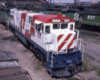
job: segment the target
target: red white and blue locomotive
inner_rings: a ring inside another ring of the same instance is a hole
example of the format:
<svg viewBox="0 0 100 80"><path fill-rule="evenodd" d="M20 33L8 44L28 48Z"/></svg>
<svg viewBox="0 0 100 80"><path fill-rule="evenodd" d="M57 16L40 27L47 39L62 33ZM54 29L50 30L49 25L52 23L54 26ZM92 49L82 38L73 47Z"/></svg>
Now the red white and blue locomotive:
<svg viewBox="0 0 100 80"><path fill-rule="evenodd" d="M82 67L82 57L83 53L81 52L82 46L82 40L80 39L78 39L79 33L79 31L75 30L75 23L72 19L67 17L63 17L60 13L57 15L51 15L53 14L48 15L37 13L30 12L26 11L23 11L15 9L11 9L10 12L10 17L7 24L8 26L14 33L24 44L29 46L35 53L38 57L40 57L42 62L46 65L48 71L53 75L59 77L66 76L70 76L80 71Z"/></svg>

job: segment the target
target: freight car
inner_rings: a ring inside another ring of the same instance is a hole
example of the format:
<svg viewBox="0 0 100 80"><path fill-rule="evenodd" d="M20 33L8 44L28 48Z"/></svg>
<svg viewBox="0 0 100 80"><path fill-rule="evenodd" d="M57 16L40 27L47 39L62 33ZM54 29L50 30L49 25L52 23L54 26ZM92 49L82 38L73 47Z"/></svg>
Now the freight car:
<svg viewBox="0 0 100 80"><path fill-rule="evenodd" d="M8 26L13 32L26 46L30 47L30 49L34 51L37 57L38 56L41 60L46 66L49 73L50 72L53 76L60 77L65 76L69 76L73 75L81 70L82 66L83 56L83 54L81 50L83 50L83 48L82 39L80 39L78 38L79 34L79 31L75 30L75 23L72 19L68 17L64 17L60 14L56 15L48 15L37 13L36 13L25 11L14 9L10 9L10 20L9 18L7 24L9 24L9 26Z"/></svg>
<svg viewBox="0 0 100 80"><path fill-rule="evenodd" d="M85 28L89 29L93 28L91 29L99 30L100 32L100 10L88 10L84 11L82 20L82 24L81 28Z"/></svg>

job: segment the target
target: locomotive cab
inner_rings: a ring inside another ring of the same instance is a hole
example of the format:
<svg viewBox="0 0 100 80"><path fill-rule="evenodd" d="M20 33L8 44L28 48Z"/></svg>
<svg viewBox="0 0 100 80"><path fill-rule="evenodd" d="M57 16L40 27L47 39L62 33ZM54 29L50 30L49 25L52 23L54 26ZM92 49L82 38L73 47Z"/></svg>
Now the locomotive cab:
<svg viewBox="0 0 100 80"><path fill-rule="evenodd" d="M65 19L65 22L63 22L59 19L52 19L52 23L40 23L37 25L41 27L37 28L36 26L37 31L38 30L40 34L44 34L40 36L44 37L44 41L42 38L41 42L42 41L45 43L47 43L49 48L48 47L48 51L52 51L51 50L55 52L57 54L61 52L65 52L62 54L65 54L67 50L67 45L68 47L68 49L73 48L75 47L75 43L74 42L76 34L74 30L75 26L75 23L74 22L70 22L70 19Z"/></svg>

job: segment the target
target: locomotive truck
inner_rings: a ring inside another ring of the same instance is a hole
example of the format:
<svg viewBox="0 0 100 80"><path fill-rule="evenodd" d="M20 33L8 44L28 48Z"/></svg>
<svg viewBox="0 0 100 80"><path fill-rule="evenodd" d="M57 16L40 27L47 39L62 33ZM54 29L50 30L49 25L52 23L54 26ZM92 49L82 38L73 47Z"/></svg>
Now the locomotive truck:
<svg viewBox="0 0 100 80"><path fill-rule="evenodd" d="M15 35L27 46L32 50L34 51L35 55L39 57L44 64L46 65L47 71L51 73L54 76L58 77L69 76L73 75L81 70L82 67L83 57L84 50L83 45L83 40L81 39L79 39L79 31L77 30L75 30L75 23L71 18L67 17L63 17L60 12L58 15L48 15L39 13L31 12L20 10L14 9L10 9L10 16L7 22L7 27L10 28Z"/></svg>

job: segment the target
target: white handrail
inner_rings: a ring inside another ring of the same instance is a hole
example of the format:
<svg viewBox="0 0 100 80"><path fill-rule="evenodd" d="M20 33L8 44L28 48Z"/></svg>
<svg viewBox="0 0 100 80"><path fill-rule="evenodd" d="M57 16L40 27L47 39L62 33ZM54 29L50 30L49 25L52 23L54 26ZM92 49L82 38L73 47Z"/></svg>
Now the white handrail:
<svg viewBox="0 0 100 80"><path fill-rule="evenodd" d="M76 39L75 41L77 45L76 46L78 49L79 50L82 52L82 60L83 62L84 50L83 39Z"/></svg>

